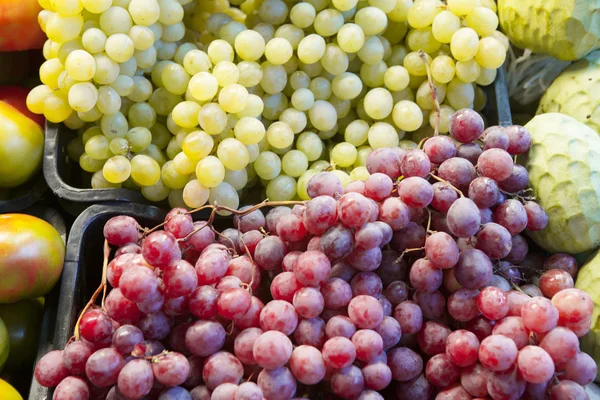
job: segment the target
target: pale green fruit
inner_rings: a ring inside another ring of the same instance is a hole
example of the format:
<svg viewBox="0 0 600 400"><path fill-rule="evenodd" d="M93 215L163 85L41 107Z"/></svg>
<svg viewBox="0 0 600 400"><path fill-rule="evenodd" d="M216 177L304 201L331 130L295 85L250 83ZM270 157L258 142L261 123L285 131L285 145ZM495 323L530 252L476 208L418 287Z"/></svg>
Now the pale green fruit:
<svg viewBox="0 0 600 400"><path fill-rule="evenodd" d="M534 53L538 53L550 55L561 60L572 61L580 59L593 50L600 48L600 0L498 0L498 13L502 30L517 47L524 49L531 49Z"/></svg>
<svg viewBox="0 0 600 400"><path fill-rule="evenodd" d="M531 133L532 145L525 165L529 173L530 184L540 205L545 209L549 217L549 224L545 229L537 232L529 232L530 237L541 247L552 253L559 252L575 254L596 250L600 245L600 136L592 129L571 117L558 113L550 113L536 116L524 127Z"/></svg>
<svg viewBox="0 0 600 400"><path fill-rule="evenodd" d="M592 53L583 59L569 66L549 87L541 100L537 114L553 112L559 112L570 116L584 123L600 134L600 50Z"/></svg>

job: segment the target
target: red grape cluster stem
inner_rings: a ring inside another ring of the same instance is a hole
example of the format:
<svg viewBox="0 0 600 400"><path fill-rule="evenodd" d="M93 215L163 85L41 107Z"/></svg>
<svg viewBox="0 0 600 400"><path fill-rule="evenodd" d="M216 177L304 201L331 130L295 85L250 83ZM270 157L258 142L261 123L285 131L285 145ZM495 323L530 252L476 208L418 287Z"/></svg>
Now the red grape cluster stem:
<svg viewBox="0 0 600 400"><path fill-rule="evenodd" d="M107 287L107 268L109 260L110 252L110 248L109 244L107 240L104 241L103 261L103 265L101 283L95 291L86 305L81 312L76 323L74 330L74 339L79 341L80 337L79 327L81 319L90 307L94 306L94 305L101 292L102 294L102 309L105 309L104 303L106 295ZM73 339L71 337L70 343Z"/></svg>
<svg viewBox="0 0 600 400"><path fill-rule="evenodd" d="M429 175L434 179L445 184L446 184L458 193L460 197L465 197L462 191L457 188L448 181L441 178L437 176L432 172L430 172Z"/></svg>

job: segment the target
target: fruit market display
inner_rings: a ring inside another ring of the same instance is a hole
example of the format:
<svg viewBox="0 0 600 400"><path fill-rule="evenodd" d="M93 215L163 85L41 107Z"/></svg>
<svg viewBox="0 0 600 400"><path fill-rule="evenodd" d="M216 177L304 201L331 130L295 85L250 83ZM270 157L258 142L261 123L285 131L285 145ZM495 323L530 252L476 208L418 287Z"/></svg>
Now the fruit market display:
<svg viewBox="0 0 600 400"><path fill-rule="evenodd" d="M29 109L56 124L61 122L79 134L68 146L69 155L89 174L91 188L124 187L139 190L150 201L168 200L171 206L199 207L208 202L238 208L241 197L251 192L274 201L309 199L306 187L310 177L329 167L345 187L352 180L368 178L365 160L371 151L386 147L412 147L424 137L433 136L435 128L447 134L450 115L460 108L482 109L487 99L481 87L492 83L506 57L509 41L499 30L495 1L485 1L389 0L283 1L279 0L215 1L136 0L128 1L62 1L41 1L40 24L49 38L44 45L45 62L40 69L41 85L32 90L28 98Z"/></svg>
<svg viewBox="0 0 600 400"><path fill-rule="evenodd" d="M382 399L588 399L584 386L596 379L597 365L589 355L580 351L578 338L589 332L595 303L585 291L573 287L578 265L573 257L560 252L536 264L524 235L546 229L548 213L529 197L527 169L512 160L528 152L532 139L528 130L520 126L484 128L483 120L474 110L462 109L450 118L449 136L435 136L425 141L421 149L380 148L370 154L365 163L371 175L364 181L356 180L344 186L334 172L319 172L307 182L308 201L268 202L236 210L225 206L203 206L212 211L208 220L194 222L190 210L173 208L159 226L147 230L129 216L115 216L105 224L103 282L79 316L72 338L64 349L51 351L38 361L34 376L41 385L54 388L54 399L253 399L288 400L293 398ZM232 212L234 227L218 231L211 226L218 210Z"/></svg>

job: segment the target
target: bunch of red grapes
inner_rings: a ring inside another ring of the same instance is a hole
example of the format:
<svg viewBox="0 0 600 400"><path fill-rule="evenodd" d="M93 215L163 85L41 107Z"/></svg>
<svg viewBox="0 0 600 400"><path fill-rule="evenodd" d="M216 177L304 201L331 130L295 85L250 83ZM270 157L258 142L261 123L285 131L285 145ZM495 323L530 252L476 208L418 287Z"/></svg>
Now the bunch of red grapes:
<svg viewBox="0 0 600 400"><path fill-rule="evenodd" d="M78 323L78 339L44 356L36 366L35 377L43 386L56 387L53 400L112 399L206 400L377 399L440 400L588 399L583 386L593 381L598 368L591 357L579 351L578 339L590 329L593 302L587 293L572 287L577 265L573 257L561 253L540 261L521 233L545 228L548 214L527 194L528 171L514 162L516 156L529 151L530 134L521 126L483 128L483 119L473 110L460 110L451 120L451 136L436 136L425 141L423 149L382 148L373 152L366 161L371 177L342 186L334 174L323 172L312 177L307 187L312 200L292 207L273 207L266 215L256 206L234 217L234 227L217 234L206 221L194 221L185 209L174 209L167 215L163 229L144 233L133 218L121 215L108 221L103 231L107 241L117 249L107 268L107 279L112 287L102 306L87 310Z"/></svg>

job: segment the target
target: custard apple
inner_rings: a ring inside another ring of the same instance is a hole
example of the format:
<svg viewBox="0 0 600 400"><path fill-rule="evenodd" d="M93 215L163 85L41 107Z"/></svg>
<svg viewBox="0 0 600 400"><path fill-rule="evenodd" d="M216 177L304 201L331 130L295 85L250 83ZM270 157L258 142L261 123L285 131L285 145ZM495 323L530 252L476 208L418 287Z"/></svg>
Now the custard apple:
<svg viewBox="0 0 600 400"><path fill-rule="evenodd" d="M549 224L544 230L529 233L530 237L541 247L552 253L560 252L575 254L591 251L600 247L600 136L591 128L571 117L558 113L550 113L535 116L525 127L530 133L532 138L532 145L527 158L524 163L529 173L530 184L540 205L545 209L549 216Z"/></svg>
<svg viewBox="0 0 600 400"><path fill-rule="evenodd" d="M552 84L547 90L540 103L537 114L552 112L559 112L570 116L584 123L600 133L600 50L592 53L583 59L569 66Z"/></svg>
<svg viewBox="0 0 600 400"><path fill-rule="evenodd" d="M498 12L501 26L504 32L517 47L524 49L530 49L535 53L546 54L565 61L572 61L580 59L593 50L600 48L600 0L498 0Z"/></svg>

